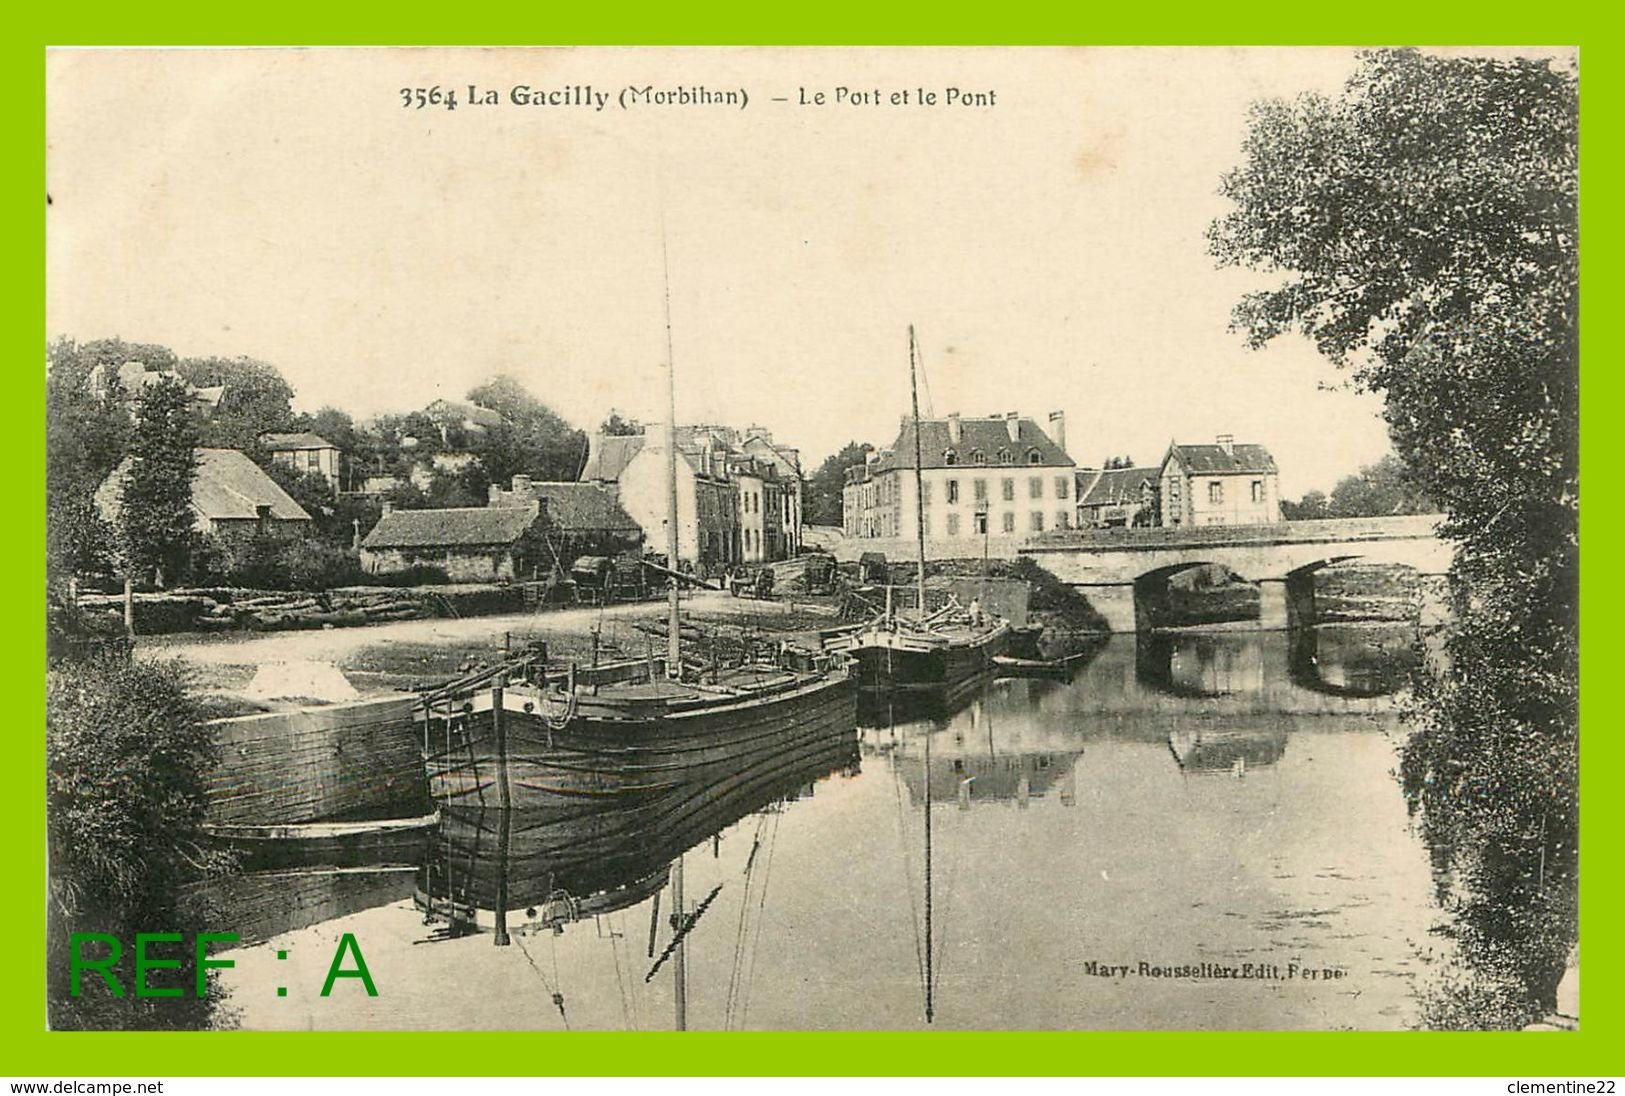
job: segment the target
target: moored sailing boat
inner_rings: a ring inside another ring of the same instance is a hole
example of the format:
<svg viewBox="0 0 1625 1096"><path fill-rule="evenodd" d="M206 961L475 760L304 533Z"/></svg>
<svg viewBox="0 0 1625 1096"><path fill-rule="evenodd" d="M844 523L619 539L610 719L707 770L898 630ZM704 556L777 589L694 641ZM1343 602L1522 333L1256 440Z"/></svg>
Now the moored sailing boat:
<svg viewBox="0 0 1625 1096"><path fill-rule="evenodd" d="M868 625L830 643L830 649L844 651L853 658L859 685L871 689L945 688L991 671L995 657L1005 653L1014 637L1010 623L975 606L965 608L952 601L934 614L927 611L923 463L916 365L916 342L912 324L909 328L909 354L914 447L917 560L914 618L909 618L892 608L890 596L886 613Z"/></svg>
<svg viewBox="0 0 1625 1096"><path fill-rule="evenodd" d="M810 657L812 669L793 668L786 651L772 664L747 663L713 672L705 683L682 679L681 628L678 582L668 583L667 650L662 677L654 660L627 664L617 679L588 681L574 672L511 686L500 676L487 688L426 698L420 707L431 792L438 802L569 811L571 804L606 796L624 799L657 794L697 774L718 774L792 747L835 723L850 729L856 724L856 688L844 657L822 653ZM674 371L668 287L666 306L668 413L665 434L667 473L667 560L679 561Z"/></svg>

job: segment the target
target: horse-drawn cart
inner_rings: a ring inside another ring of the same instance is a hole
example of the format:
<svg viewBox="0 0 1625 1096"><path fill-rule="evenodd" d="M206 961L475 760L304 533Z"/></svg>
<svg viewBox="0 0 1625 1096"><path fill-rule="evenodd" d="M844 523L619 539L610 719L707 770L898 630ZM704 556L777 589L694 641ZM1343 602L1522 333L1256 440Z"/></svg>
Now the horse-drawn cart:
<svg viewBox="0 0 1625 1096"><path fill-rule="evenodd" d="M774 573L772 568L767 566L755 567L739 565L729 572L725 580L726 587L731 595L737 597L751 597L766 599L771 597L774 584Z"/></svg>

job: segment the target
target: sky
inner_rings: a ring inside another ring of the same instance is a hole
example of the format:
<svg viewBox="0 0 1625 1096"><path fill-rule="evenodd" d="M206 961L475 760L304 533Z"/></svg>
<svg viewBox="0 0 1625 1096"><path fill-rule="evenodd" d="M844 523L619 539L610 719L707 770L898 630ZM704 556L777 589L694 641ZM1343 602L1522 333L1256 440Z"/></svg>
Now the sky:
<svg viewBox="0 0 1625 1096"><path fill-rule="evenodd" d="M1356 62L1342 49L604 49L53 51L47 62L47 335L164 343L182 356L245 355L274 363L296 390L296 409L338 406L359 417L420 407L508 371L576 425L591 429L612 409L650 422L665 419L668 316L679 420L766 426L813 465L851 439L889 446L909 405L907 326L919 333L926 413L1067 415L1067 448L1085 466L1118 454L1155 464L1169 444L1229 434L1275 453L1284 498L1331 485L1389 450L1377 397L1359 395L1301 338L1250 351L1227 324L1234 301L1267 278L1217 266L1205 252L1205 226L1225 210L1218 179L1237 162L1249 102L1311 90L1335 94ZM735 90L749 98L740 105L620 105L625 88ZM402 88L455 88L457 108L403 106ZM554 102L515 104L515 86L548 93ZM948 105L950 87L983 98Z"/></svg>

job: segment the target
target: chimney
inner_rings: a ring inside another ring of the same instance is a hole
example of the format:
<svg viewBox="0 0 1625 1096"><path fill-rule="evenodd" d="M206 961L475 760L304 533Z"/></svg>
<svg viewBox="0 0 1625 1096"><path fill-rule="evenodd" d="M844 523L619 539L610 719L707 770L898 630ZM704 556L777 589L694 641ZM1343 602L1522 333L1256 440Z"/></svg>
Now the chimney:
<svg viewBox="0 0 1625 1096"><path fill-rule="evenodd" d="M532 482L531 477L526 474L515 474L512 478L512 486L513 490L516 495L527 495L531 492Z"/></svg>
<svg viewBox="0 0 1625 1096"><path fill-rule="evenodd" d="M503 492L498 484L493 483L488 486L488 506L496 506L501 502Z"/></svg>
<svg viewBox="0 0 1625 1096"><path fill-rule="evenodd" d="M1216 436L1216 442L1224 451L1228 455L1233 456L1234 441L1232 434L1221 434Z"/></svg>
<svg viewBox="0 0 1625 1096"><path fill-rule="evenodd" d="M1019 442L1020 438L1020 421L1018 412L1012 411L1006 413L1005 418L1009 440L1013 443Z"/></svg>
<svg viewBox="0 0 1625 1096"><path fill-rule="evenodd" d="M1050 435L1058 448L1066 453L1066 431L1065 412L1060 410L1049 412L1048 419L1050 426Z"/></svg>
<svg viewBox="0 0 1625 1096"><path fill-rule="evenodd" d="M394 502L385 499L382 503L381 516L386 516L390 514L394 511Z"/></svg>
<svg viewBox="0 0 1625 1096"><path fill-rule="evenodd" d="M950 443L956 446L962 443L962 430L960 413L954 412L949 414L947 418Z"/></svg>

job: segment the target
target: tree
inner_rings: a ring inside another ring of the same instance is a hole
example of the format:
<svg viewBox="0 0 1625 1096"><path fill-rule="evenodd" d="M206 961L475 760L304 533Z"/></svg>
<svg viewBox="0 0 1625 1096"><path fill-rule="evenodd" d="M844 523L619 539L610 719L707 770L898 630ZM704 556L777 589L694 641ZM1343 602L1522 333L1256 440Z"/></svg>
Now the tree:
<svg viewBox="0 0 1625 1096"><path fill-rule="evenodd" d="M1370 517L1435 513L1438 509L1417 482L1415 472L1395 454L1388 454L1377 462L1364 467L1357 473L1340 479L1329 496L1318 490L1307 491L1299 501L1282 500L1282 516L1287 520Z"/></svg>
<svg viewBox="0 0 1625 1096"><path fill-rule="evenodd" d="M197 462L198 427L187 387L171 379L144 386L135 404L135 424L130 453L132 460L120 493L120 544L127 575L152 574L159 584L183 571L194 543L194 517L191 507L192 481Z"/></svg>
<svg viewBox="0 0 1625 1096"><path fill-rule="evenodd" d="M623 418L618 411L612 410L599 428L599 432L604 435L615 436L625 436L640 435L645 432L643 424L638 420L630 418Z"/></svg>
<svg viewBox="0 0 1625 1096"><path fill-rule="evenodd" d="M312 518L315 532L324 540L341 546L349 543L352 531L348 524L339 521L336 508L337 498L330 481L321 472L309 469L301 469L281 461L268 461L264 467L267 475L283 489Z"/></svg>
<svg viewBox="0 0 1625 1096"><path fill-rule="evenodd" d="M429 486L425 494L425 505L430 508L456 508L479 507L487 504L490 479L479 462L475 461L456 471L436 470L431 476Z"/></svg>
<svg viewBox="0 0 1625 1096"><path fill-rule="evenodd" d="M1328 504L1330 517L1361 517L1433 513L1437 509L1417 482L1413 471L1396 454L1389 454L1374 464L1363 467L1358 474L1342 478L1333 489Z"/></svg>
<svg viewBox="0 0 1625 1096"><path fill-rule="evenodd" d="M1281 503L1282 517L1286 520L1317 520L1331 517L1329 500L1324 492L1317 490L1310 490L1303 495L1301 499L1296 502L1284 499Z"/></svg>
<svg viewBox="0 0 1625 1096"><path fill-rule="evenodd" d="M46 386L46 561L48 582L66 582L78 573L97 569L108 562L108 532L96 511L92 495L124 456L132 424L115 378L110 388L99 394L92 390L91 375L96 366L109 363L115 367L135 355L160 350L109 340L80 345L61 338L48 348Z"/></svg>
<svg viewBox="0 0 1625 1096"><path fill-rule="evenodd" d="M202 443L212 447L235 448L254 454L259 454L259 436L265 432L289 430L295 420L290 406L294 391L274 365L248 357L228 358L211 357L182 359L175 367L181 377L196 388L224 387L219 406L207 419L202 430Z"/></svg>
<svg viewBox="0 0 1625 1096"><path fill-rule="evenodd" d="M803 501L805 523L813 525L841 526L843 522L843 491L846 470L850 467L863 464L874 447L865 443L852 441L827 458L807 481Z"/></svg>
<svg viewBox="0 0 1625 1096"><path fill-rule="evenodd" d="M492 481L506 483L516 471L544 481L574 481L580 473L587 452L587 438L584 432L573 427L538 399L513 376L502 374L471 390L466 397L472 402L502 415L512 429L487 428L485 440L478 447Z"/></svg>
<svg viewBox="0 0 1625 1096"><path fill-rule="evenodd" d="M1451 576L1455 622L1448 635L1448 663L1418 683L1419 709L1404 760L1405 786L1432 845L1459 876L1464 894L1456 920L1460 950L1509 1001L1501 1015L1534 1015L1549 1007L1577 921L1578 271L1577 236L1577 81L1573 70L1544 61L1430 57L1413 51L1367 52L1341 95L1259 103L1250 115L1242 163L1220 183L1234 209L1212 225L1209 241L1218 260L1281 275L1280 285L1242 299L1234 318L1255 346L1291 330L1307 335L1363 389L1384 393L1389 434L1419 485L1449 515L1443 529L1458 545Z"/></svg>

